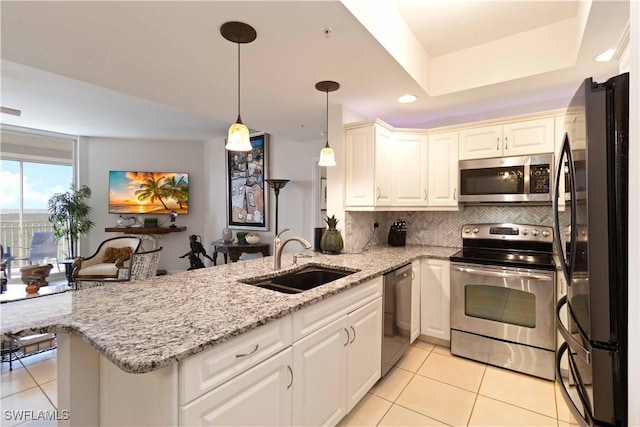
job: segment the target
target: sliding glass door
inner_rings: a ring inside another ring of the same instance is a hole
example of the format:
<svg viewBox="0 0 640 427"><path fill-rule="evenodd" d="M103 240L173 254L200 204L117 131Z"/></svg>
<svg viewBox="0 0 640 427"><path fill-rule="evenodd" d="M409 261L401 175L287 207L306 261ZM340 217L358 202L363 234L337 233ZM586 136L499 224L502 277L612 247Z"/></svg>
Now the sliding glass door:
<svg viewBox="0 0 640 427"><path fill-rule="evenodd" d="M54 193L67 191L73 181L73 168L72 164L73 140L44 137L40 135L31 135L26 133L8 132L3 128L2 133L3 143L0 164L0 243L4 248L4 257L11 271L9 272L12 281L20 280L20 267L28 264L29 250L34 232L52 232L53 228L49 222L47 204L49 199ZM67 256L59 249L57 259L63 259ZM59 269L54 265L53 273Z"/></svg>

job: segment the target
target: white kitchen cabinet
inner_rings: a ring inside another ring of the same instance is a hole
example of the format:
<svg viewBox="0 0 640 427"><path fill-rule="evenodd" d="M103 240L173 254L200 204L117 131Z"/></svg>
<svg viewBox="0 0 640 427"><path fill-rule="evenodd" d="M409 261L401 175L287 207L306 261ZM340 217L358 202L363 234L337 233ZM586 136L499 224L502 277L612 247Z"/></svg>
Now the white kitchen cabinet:
<svg viewBox="0 0 640 427"><path fill-rule="evenodd" d="M459 136L457 131L429 135L428 140L428 145L427 180L428 184L427 191L428 205L432 207L444 207L457 209L458 205L457 199L458 179L458 154Z"/></svg>
<svg viewBox="0 0 640 427"><path fill-rule="evenodd" d="M394 150L387 159L387 163L391 158L393 171L391 193L391 205L397 207L416 207L428 205L428 190L427 186L428 178L428 137L424 134L416 132L393 132L393 142Z"/></svg>
<svg viewBox="0 0 640 427"><path fill-rule="evenodd" d="M180 404L183 405L202 395L280 351L292 345L292 329L290 317L285 317L252 330L234 339L215 347L197 354L180 362L179 384L180 388Z"/></svg>
<svg viewBox="0 0 640 427"><path fill-rule="evenodd" d="M392 183L391 162L391 156L393 152L391 133L388 129L377 123L370 123L345 129L345 202L347 206L361 207L386 206L391 205L391 187Z"/></svg>
<svg viewBox="0 0 640 427"><path fill-rule="evenodd" d="M233 425L252 426L284 426L291 425L292 386L293 382L292 367L292 350L290 347L275 355L181 408L179 417L180 425L185 426L229 426Z"/></svg>
<svg viewBox="0 0 640 427"><path fill-rule="evenodd" d="M409 208L413 210L457 210L458 154L457 131L428 136L423 130L395 130L376 121L347 126L345 130L345 203L347 210L391 210L395 208Z"/></svg>
<svg viewBox="0 0 640 427"><path fill-rule="evenodd" d="M554 118L545 118L528 120L482 127L459 130L459 159L464 160L497 157L516 156L554 152Z"/></svg>
<svg viewBox="0 0 640 427"><path fill-rule="evenodd" d="M382 298L378 299L347 315L348 330L350 337L347 355L347 413L352 410L378 380L381 376L382 312Z"/></svg>
<svg viewBox="0 0 640 427"><path fill-rule="evenodd" d="M446 260L432 259L421 259L421 334L450 342L450 262Z"/></svg>
<svg viewBox="0 0 640 427"><path fill-rule="evenodd" d="M496 125L492 126L487 126L468 129L463 129L459 131L459 160L463 160L498 157L502 156L502 125Z"/></svg>
<svg viewBox="0 0 640 427"><path fill-rule="evenodd" d="M352 409L380 377L381 357L382 299L378 298L364 306L332 322L293 344L293 425L335 425Z"/></svg>
<svg viewBox="0 0 640 427"><path fill-rule="evenodd" d="M421 260L412 261L412 287L411 310L411 329L410 338L412 344L420 334L421 326L420 321L421 317L420 312L420 306L421 302L420 298L421 284Z"/></svg>

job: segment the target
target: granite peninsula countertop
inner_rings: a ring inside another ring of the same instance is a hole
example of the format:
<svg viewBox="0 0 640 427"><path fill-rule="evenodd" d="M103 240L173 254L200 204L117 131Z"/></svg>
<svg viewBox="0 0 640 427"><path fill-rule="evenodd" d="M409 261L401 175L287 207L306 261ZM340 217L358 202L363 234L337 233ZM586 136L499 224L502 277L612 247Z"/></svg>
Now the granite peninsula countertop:
<svg viewBox="0 0 640 427"><path fill-rule="evenodd" d="M242 334L252 329L334 295L421 257L448 260L459 248L412 245L401 247L392 247L380 245L357 254L342 254L335 256L316 254L309 258L298 258L298 265L315 264L360 271L330 283L298 294L285 294L240 283L239 280L256 277L267 277L298 268L292 264L292 253L284 254L282 261L283 268L276 273L272 268L273 257L266 257L168 275L122 285L117 284L20 301L4 303L0 307L1 333L21 336L49 332L67 332L79 336L126 373L143 373L159 369Z"/></svg>

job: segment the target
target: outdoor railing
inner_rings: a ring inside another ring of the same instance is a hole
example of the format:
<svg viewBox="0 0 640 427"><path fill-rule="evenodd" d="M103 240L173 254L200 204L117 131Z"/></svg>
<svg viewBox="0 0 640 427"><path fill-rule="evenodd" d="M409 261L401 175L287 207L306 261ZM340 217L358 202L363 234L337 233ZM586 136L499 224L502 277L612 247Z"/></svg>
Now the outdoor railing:
<svg viewBox="0 0 640 427"><path fill-rule="evenodd" d="M5 256L10 253L10 255L16 258L23 258L28 257L33 234L36 232L52 232L54 227L47 221L23 221L21 228L18 222L10 221L3 221L0 225L0 242L3 246L5 251ZM12 262L12 268L23 266L29 263L25 260L16 260ZM58 246L58 260L66 258L62 252L62 241Z"/></svg>

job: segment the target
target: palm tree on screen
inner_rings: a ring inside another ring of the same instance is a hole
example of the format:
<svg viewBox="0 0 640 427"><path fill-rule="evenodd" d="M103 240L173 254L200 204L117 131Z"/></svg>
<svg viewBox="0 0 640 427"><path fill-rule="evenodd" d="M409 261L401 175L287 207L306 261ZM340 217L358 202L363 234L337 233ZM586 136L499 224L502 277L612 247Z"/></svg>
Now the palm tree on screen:
<svg viewBox="0 0 640 427"><path fill-rule="evenodd" d="M174 199L178 204L180 209L183 209L184 205L188 203L188 182L182 176L177 179L176 180L176 175L166 179L160 188L162 193L165 197Z"/></svg>
<svg viewBox="0 0 640 427"><path fill-rule="evenodd" d="M154 179L154 177L149 177L144 183L140 185L140 189L135 191L134 195L135 194L140 201L148 200L152 203L157 200L162 204L165 209L170 210L164 202L165 194L162 188L162 178Z"/></svg>

